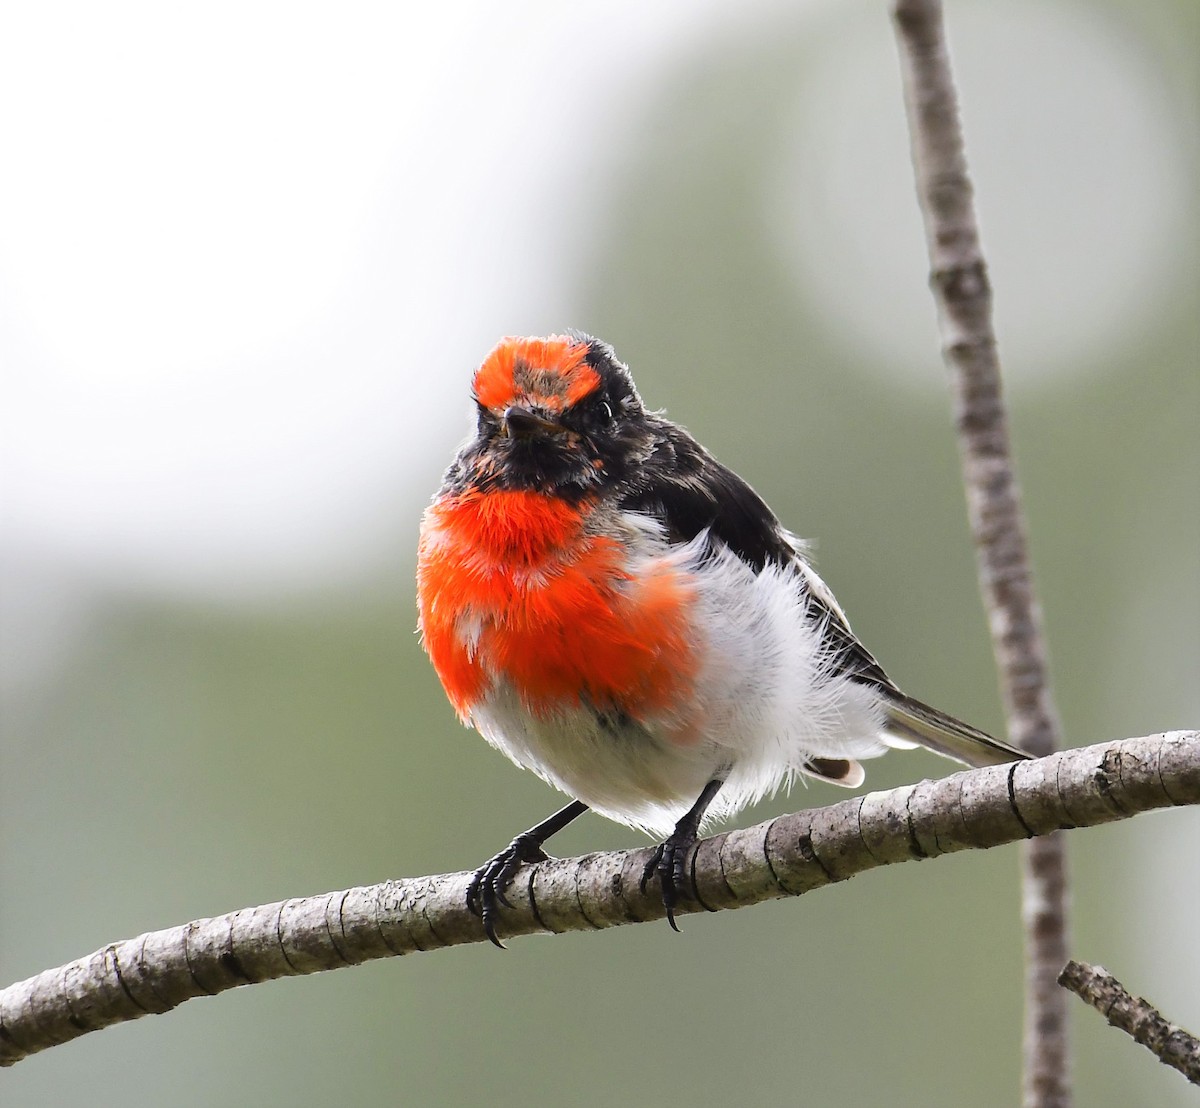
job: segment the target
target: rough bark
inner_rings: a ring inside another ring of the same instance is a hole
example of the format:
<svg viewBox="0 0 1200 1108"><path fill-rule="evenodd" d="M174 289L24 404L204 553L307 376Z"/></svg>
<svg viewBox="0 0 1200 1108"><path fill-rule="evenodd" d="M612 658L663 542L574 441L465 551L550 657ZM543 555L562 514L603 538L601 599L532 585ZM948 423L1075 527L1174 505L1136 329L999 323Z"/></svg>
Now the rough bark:
<svg viewBox="0 0 1200 1108"><path fill-rule="evenodd" d="M1193 1084L1200 1086L1200 1039L1178 1026L1170 1023L1146 999L1132 996L1105 968L1071 960L1058 976L1059 983L1099 1011L1112 1026L1124 1031L1158 1057L1164 1064L1177 1069Z"/></svg>
<svg viewBox="0 0 1200 1108"><path fill-rule="evenodd" d="M695 848L691 868L696 898L676 907L677 914L729 909L813 891L881 865L991 847L1063 829L1107 823L1151 809L1200 803L1200 732L1188 731L1118 741L1061 753L1040 760L979 769L798 813L703 840ZM172 1009L188 999L282 977L312 973L381 958L485 941L480 922L464 906L469 872L407 879L253 907L108 944L90 955L0 990L0 1065L12 1065L28 1055L105 1027ZM656 883L638 890L649 848L550 861L519 870L509 892L514 907L501 916L505 936L591 930L664 918Z"/></svg>

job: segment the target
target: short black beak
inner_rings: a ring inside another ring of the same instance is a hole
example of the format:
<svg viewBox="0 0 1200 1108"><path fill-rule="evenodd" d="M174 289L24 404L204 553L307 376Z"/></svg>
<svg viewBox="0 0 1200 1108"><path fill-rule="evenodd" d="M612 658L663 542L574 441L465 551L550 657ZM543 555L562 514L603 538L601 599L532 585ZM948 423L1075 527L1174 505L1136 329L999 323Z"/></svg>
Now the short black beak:
<svg viewBox="0 0 1200 1108"><path fill-rule="evenodd" d="M503 426L506 433L514 437L525 438L540 434L561 434L565 430L561 423L537 413L523 406L514 405L507 408L503 415Z"/></svg>

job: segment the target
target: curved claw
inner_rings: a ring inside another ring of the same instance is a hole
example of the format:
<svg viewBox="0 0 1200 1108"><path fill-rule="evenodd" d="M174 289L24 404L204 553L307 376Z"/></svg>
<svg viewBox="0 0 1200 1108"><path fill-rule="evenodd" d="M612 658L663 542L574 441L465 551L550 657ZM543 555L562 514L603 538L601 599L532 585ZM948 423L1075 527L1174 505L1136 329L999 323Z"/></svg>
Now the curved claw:
<svg viewBox="0 0 1200 1108"><path fill-rule="evenodd" d="M691 897L687 871L687 857L698 838L696 830L677 827L675 832L657 847L644 868L640 883L640 890L643 894L652 875L658 875L660 882L661 894L669 925L677 934L680 930L676 922L674 911L680 900Z"/></svg>
<svg viewBox="0 0 1200 1108"><path fill-rule="evenodd" d="M659 843L644 868L639 884L639 890L644 896L650 878L657 872L665 851L665 843Z"/></svg>
<svg viewBox="0 0 1200 1108"><path fill-rule="evenodd" d="M481 919L484 931L490 941L500 949L505 949L495 930L499 914L497 904L510 908L514 907L504 893L521 864L545 861L548 857L538 841L527 833L516 838L505 848L476 871L467 889L466 902L469 911Z"/></svg>
<svg viewBox="0 0 1200 1108"><path fill-rule="evenodd" d="M674 911L681 898L692 899L692 888L687 871L688 856L699 837L699 826L706 810L722 785L722 778L715 778L708 783L691 809L681 817L671 835L657 847L644 869L640 883L640 890L644 895L649 878L656 873L659 877L662 899L669 924L676 933L680 930L676 923Z"/></svg>

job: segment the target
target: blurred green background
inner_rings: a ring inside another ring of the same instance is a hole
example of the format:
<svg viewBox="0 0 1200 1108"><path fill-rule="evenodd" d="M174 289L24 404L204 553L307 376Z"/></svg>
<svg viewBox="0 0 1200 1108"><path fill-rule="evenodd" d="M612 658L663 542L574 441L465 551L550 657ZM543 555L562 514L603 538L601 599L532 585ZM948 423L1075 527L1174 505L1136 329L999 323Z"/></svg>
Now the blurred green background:
<svg viewBox="0 0 1200 1108"><path fill-rule="evenodd" d="M614 342L642 391L754 484L792 529L818 541L819 564L865 640L904 688L988 729L1003 727L965 518L909 165L896 65L883 5L723 4L449 6L441 12L216 5L191 18L133 4L10 16L0 122L11 159L0 226L6 426L2 571L4 692L0 784L0 980L13 981L136 933L287 896L474 866L562 801L456 724L415 637L412 574L419 513L466 428L468 374L499 335L581 327ZM1015 848L887 869L799 900L665 925L455 950L241 990L49 1050L0 1076L4 1105L698 1103L1007 1106L1017 1101L1022 1003ZM1059 705L1071 745L1195 725L1200 717L1200 497L1195 4L950 3L949 14ZM1070 837L1074 955L1103 964L1185 1026L1200 1029L1196 811L1152 815ZM1072 1011L1080 1105L1188 1104L1186 1084L1081 1006ZM588 815L554 841L558 853L639 845L636 834ZM919 752L870 764L868 784L883 789L952 768ZM746 812L743 823L842 795L817 784Z"/></svg>

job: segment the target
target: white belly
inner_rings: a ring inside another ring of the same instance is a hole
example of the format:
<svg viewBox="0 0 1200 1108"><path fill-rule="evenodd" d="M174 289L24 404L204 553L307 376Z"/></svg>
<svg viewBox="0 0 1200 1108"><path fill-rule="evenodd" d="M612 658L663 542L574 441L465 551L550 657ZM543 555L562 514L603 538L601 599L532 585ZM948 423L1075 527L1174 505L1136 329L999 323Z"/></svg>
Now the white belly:
<svg viewBox="0 0 1200 1108"><path fill-rule="evenodd" d="M726 781L709 812L712 819L728 816L792 780L807 757L866 759L886 750L879 693L832 671L821 645L821 628L806 616L806 578L801 567L768 567L757 574L726 549L702 559L704 535L685 546L669 547L644 520L638 523L646 541L641 559L669 558L695 582L695 647L699 664L686 715L697 721L693 740L683 743L669 737L671 728L652 719L639 722L573 702L539 719L530 713L504 679L496 679L470 720L486 739L521 766L532 770L557 788L610 818L660 835L669 832L711 779Z"/></svg>

